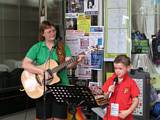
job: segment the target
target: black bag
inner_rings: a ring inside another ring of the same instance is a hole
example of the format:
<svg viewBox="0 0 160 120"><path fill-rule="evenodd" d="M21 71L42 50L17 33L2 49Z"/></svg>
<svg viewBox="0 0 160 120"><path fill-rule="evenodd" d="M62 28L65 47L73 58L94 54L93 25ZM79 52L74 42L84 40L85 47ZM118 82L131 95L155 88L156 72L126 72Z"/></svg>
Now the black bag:
<svg viewBox="0 0 160 120"><path fill-rule="evenodd" d="M152 54L152 60L154 64L159 65L160 63L160 38L157 38L156 35L152 35L152 52L153 56Z"/></svg>

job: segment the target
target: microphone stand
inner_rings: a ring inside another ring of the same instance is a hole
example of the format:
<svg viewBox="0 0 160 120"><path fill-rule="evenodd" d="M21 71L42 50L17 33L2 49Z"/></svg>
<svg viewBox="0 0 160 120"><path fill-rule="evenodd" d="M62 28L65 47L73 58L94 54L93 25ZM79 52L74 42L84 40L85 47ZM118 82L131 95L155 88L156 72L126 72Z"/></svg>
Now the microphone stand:
<svg viewBox="0 0 160 120"><path fill-rule="evenodd" d="M44 75L43 82L44 87L43 90L44 88L43 97L43 120L46 120L46 79L45 78L46 76L44 71ZM52 47L50 51L50 53L47 59L46 60L46 64L48 62L50 58L54 47Z"/></svg>
<svg viewBox="0 0 160 120"><path fill-rule="evenodd" d="M45 77L45 73L44 71L44 75L43 84L44 86L43 90L44 88L43 99L43 120L46 120L46 91L45 93L46 90L45 85L46 87Z"/></svg>

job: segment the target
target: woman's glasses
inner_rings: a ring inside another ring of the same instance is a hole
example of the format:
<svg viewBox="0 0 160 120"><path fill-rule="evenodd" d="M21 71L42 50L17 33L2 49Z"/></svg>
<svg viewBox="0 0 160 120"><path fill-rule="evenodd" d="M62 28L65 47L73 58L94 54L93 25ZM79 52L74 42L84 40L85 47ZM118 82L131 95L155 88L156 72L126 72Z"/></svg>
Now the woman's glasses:
<svg viewBox="0 0 160 120"><path fill-rule="evenodd" d="M46 30L47 35L48 34L55 33L57 31L54 29L49 29L51 30Z"/></svg>

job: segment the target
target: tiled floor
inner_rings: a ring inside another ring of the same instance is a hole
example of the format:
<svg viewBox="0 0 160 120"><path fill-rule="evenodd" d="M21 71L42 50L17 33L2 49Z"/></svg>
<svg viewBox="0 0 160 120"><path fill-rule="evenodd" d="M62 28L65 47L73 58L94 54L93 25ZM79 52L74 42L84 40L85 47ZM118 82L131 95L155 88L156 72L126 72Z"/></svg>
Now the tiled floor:
<svg viewBox="0 0 160 120"><path fill-rule="evenodd" d="M27 110L15 113L3 116L0 116L0 120L35 120L35 109L27 109Z"/></svg>

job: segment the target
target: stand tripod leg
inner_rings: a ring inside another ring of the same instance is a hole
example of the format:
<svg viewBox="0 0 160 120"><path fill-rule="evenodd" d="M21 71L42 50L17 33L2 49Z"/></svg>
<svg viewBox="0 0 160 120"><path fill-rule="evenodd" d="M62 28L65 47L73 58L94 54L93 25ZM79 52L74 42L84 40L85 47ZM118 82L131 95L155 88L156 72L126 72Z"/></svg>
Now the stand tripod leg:
<svg viewBox="0 0 160 120"><path fill-rule="evenodd" d="M76 116L77 108L76 104L69 104L69 111L72 115L72 120L76 120Z"/></svg>
<svg viewBox="0 0 160 120"><path fill-rule="evenodd" d="M76 110L74 114L73 112L73 115L72 120L76 120Z"/></svg>

